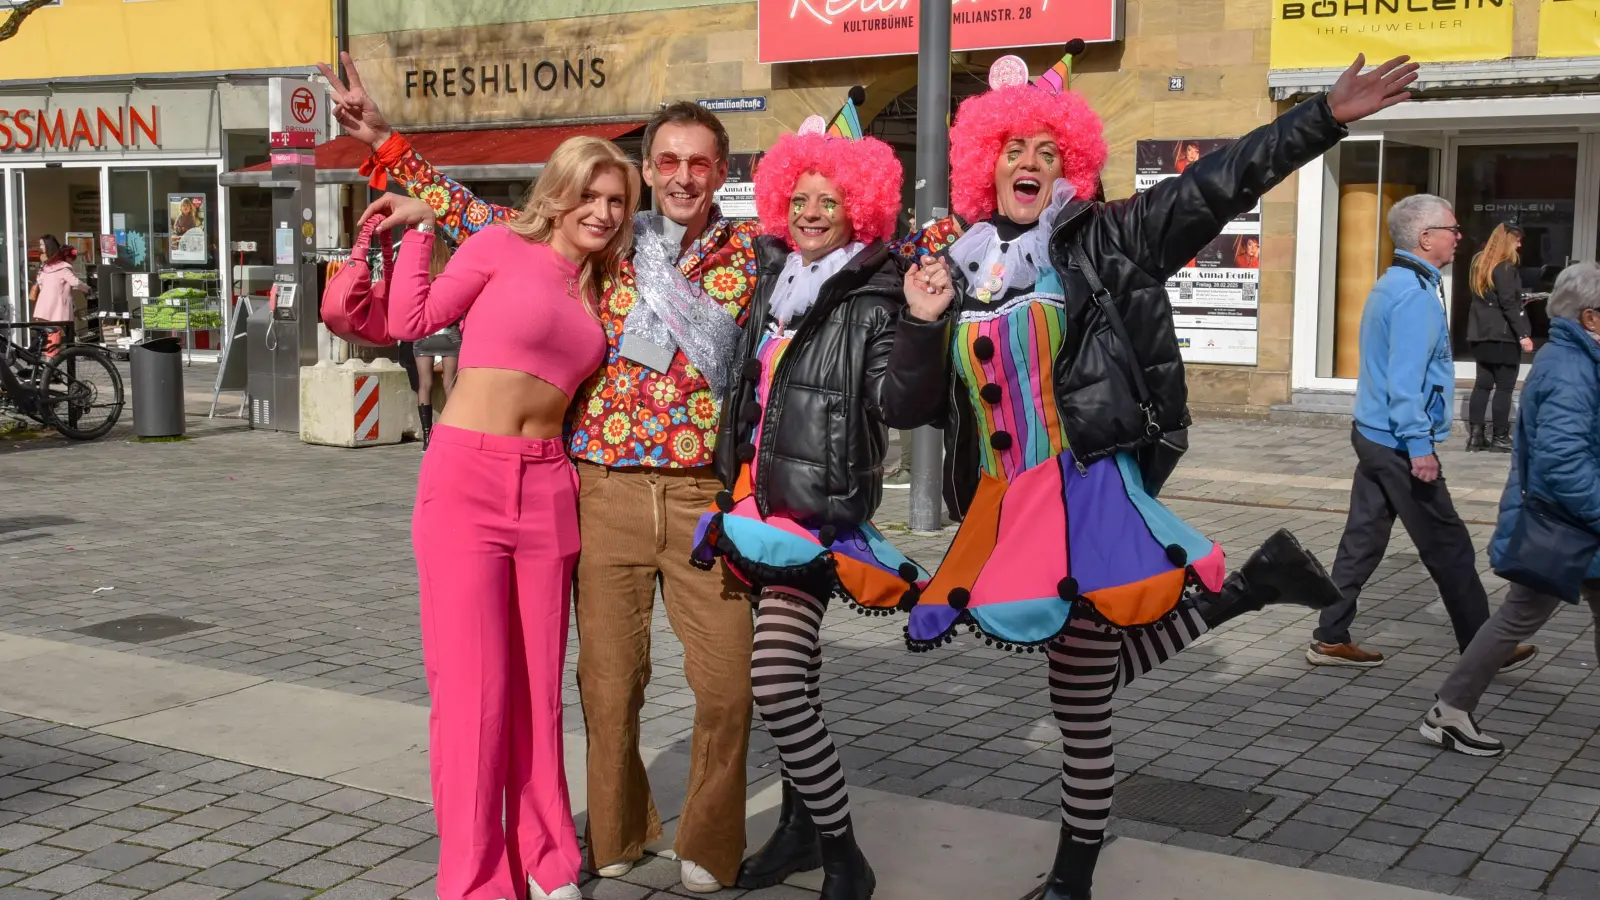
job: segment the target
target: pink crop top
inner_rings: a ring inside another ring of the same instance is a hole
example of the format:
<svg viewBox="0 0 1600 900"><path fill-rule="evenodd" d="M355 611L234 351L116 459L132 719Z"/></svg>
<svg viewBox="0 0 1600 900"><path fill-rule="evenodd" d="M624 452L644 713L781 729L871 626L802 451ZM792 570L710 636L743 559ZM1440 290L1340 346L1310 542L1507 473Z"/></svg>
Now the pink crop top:
<svg viewBox="0 0 1600 900"><path fill-rule="evenodd" d="M461 368L496 368L525 372L556 386L569 397L602 364L606 346L603 328L576 296L580 268L547 245L528 241L500 225L483 229L462 243L442 273L430 282L429 267L435 235L411 231L402 239L389 296L390 331L400 340L417 340L462 319Z"/></svg>

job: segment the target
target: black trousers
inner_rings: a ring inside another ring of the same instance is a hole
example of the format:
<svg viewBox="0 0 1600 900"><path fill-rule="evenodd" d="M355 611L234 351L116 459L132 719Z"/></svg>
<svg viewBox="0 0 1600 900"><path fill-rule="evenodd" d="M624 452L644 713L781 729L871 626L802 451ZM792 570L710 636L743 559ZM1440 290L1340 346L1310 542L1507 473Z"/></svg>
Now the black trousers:
<svg viewBox="0 0 1600 900"><path fill-rule="evenodd" d="M1464 650L1489 616L1487 597L1476 568L1476 555L1469 533L1455 509L1444 476L1429 484L1413 478L1406 452L1378 445L1353 429L1352 440L1358 461L1352 487L1349 515L1332 571L1332 578L1344 597L1343 601L1323 611L1314 638L1326 644L1350 643L1350 626L1355 617L1359 593L1384 558L1395 518L1401 520L1438 588L1453 625L1459 648Z"/></svg>
<svg viewBox="0 0 1600 900"><path fill-rule="evenodd" d="M1510 416L1515 386L1519 371L1519 363L1501 364L1479 360L1476 364L1476 380L1469 402L1469 423L1481 427L1485 421L1485 412L1490 403L1491 389L1493 392L1493 434L1498 435L1508 435L1510 430Z"/></svg>

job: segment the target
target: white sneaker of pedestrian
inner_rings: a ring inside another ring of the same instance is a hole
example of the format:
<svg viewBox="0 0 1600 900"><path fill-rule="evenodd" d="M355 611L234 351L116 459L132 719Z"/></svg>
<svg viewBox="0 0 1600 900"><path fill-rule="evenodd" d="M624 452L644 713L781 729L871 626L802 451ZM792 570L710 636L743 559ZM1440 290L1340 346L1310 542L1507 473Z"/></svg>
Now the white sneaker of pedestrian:
<svg viewBox="0 0 1600 900"><path fill-rule="evenodd" d="M1473 756L1484 757L1498 757L1504 753L1505 748L1502 742L1480 731L1470 714L1439 701L1428 712L1420 729L1421 735L1426 739L1447 749Z"/></svg>
<svg viewBox="0 0 1600 900"><path fill-rule="evenodd" d="M596 873L599 877L606 878L618 878L630 873L636 864L631 861L625 861L605 866L598 869Z"/></svg>
<svg viewBox="0 0 1600 900"><path fill-rule="evenodd" d="M689 860L681 860L681 882L684 889L694 893L713 893L721 890L723 886L709 871Z"/></svg>
<svg viewBox="0 0 1600 900"><path fill-rule="evenodd" d="M530 900L583 900L582 894L578 886L570 883L557 888L553 891L548 893L542 890L535 880L530 875L528 882L530 893Z"/></svg>

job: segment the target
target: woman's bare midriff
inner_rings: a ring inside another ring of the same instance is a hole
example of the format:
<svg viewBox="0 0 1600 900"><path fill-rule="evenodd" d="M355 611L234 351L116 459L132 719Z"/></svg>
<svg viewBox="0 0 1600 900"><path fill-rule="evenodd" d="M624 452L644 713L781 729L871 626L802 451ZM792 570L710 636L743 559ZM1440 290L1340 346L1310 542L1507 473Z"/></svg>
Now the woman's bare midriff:
<svg viewBox="0 0 1600 900"><path fill-rule="evenodd" d="M441 425L488 434L533 439L560 438L562 434L569 399L560 389L546 381L521 371L487 368L460 369L455 388L439 421Z"/></svg>

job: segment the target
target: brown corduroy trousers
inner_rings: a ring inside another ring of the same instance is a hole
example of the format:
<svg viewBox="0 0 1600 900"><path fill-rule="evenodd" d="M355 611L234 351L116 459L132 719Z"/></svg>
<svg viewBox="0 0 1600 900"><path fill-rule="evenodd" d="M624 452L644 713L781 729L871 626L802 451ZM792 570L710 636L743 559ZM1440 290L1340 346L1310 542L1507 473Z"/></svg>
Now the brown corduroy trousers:
<svg viewBox="0 0 1600 900"><path fill-rule="evenodd" d="M719 566L707 572L689 564L695 527L721 486L709 469L606 468L580 461L579 524L583 548L576 568L576 618L579 643L577 680L587 733L588 848L594 868L641 858L646 844L661 837L662 828L640 753L639 718L651 672L651 616L659 581L668 619L684 650L684 673L695 698L690 777L673 847L680 858L702 865L727 887L734 883L744 849L747 752L752 711L750 668L753 623L748 593Z"/></svg>

